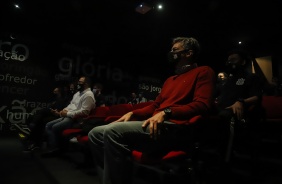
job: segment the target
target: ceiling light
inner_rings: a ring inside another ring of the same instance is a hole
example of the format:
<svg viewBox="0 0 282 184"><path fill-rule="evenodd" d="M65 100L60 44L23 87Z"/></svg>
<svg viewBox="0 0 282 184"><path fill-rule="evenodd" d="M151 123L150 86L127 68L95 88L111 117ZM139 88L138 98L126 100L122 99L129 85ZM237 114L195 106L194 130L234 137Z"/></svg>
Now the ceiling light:
<svg viewBox="0 0 282 184"><path fill-rule="evenodd" d="M135 11L139 13L144 14L151 10L152 8L152 7L145 3L142 3L136 7L135 10Z"/></svg>

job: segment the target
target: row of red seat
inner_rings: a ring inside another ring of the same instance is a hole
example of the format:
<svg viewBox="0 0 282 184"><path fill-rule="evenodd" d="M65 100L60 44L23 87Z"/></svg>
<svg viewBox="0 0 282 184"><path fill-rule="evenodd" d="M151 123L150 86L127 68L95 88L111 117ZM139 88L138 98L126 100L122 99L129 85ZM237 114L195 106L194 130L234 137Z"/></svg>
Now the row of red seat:
<svg viewBox="0 0 282 184"><path fill-rule="evenodd" d="M146 102L137 104L118 104L110 106L101 107L97 107L83 120L86 121L92 119L100 120L104 122L104 124L107 124L116 120L128 112L132 111L132 110L144 107L153 103L152 101L148 101L150 102ZM71 135L76 134L78 135L78 139L79 141L82 137L78 134L83 130L80 128L71 128L63 131L63 136L68 137ZM83 138L82 140L87 140L87 138Z"/></svg>
<svg viewBox="0 0 282 184"><path fill-rule="evenodd" d="M278 139L279 142L282 142L282 96L263 96L262 105L264 111L263 115L262 124L262 138L273 139Z"/></svg>
<svg viewBox="0 0 282 184"><path fill-rule="evenodd" d="M103 120L105 124L110 123L119 118L126 113L135 109L141 108L151 104L154 102L144 102L146 103L134 104L136 105L128 104L121 104L115 105L108 107L97 107L86 119L90 119L94 118ZM264 111L264 115L262 121L262 126L267 126L271 124L279 125L282 127L282 96L263 96L262 101L262 106ZM156 160L150 160L150 158L146 158L141 152L134 150L132 152L132 158L137 162L142 164L146 164L156 162L161 162L169 160L172 160L176 158L191 158L192 154L187 152L187 150L172 150L163 157ZM78 134L77 138L79 143L85 144L88 140L88 136L79 136ZM76 129L68 129L63 132L64 136L66 136L74 132L78 132L82 130ZM193 124L202 120L208 121L208 118L204 118L200 116L192 118ZM280 134L281 136L282 131L280 128Z"/></svg>
<svg viewBox="0 0 282 184"><path fill-rule="evenodd" d="M90 119L94 119L103 120L104 124L107 124L112 122L118 119L123 115L133 110L145 107L146 106L150 105L154 102L148 101L150 102L145 102L137 104L120 104L114 105L107 107L96 107L93 111L85 120ZM143 165L146 165L146 169L148 167L147 163L148 164L150 165L169 161L174 160L181 158L181 159L185 158L185 160L192 157L191 150L187 152L188 148L187 150L172 150L165 155L161 158L148 158L145 153L144 155L142 152L136 150L132 150L132 158L135 162L136 167L135 168L143 167ZM63 131L63 136L68 137L75 134L77 139L80 144L88 146L87 144L88 140L88 136L86 135L82 135L79 133L83 130L79 128L74 128L72 129L67 129ZM194 116L196 117L190 119L191 124L195 124L198 121L202 119L202 117L200 116Z"/></svg>
<svg viewBox="0 0 282 184"><path fill-rule="evenodd" d="M144 107L152 104L153 102L149 101L151 102L145 102L137 104L119 104L110 106L102 107L98 107L93 110L93 112L84 120L91 119L98 119L103 120L105 124L111 123L112 122L118 119L123 115L135 109L143 108ZM88 136L87 135L81 136L79 133L83 130L79 128L70 128L72 129L67 129L63 131L63 136L68 137L73 134L76 134L78 142L85 144L88 140ZM187 154L183 151L176 151L174 150L163 157L162 159L165 160L169 159L178 155L183 155ZM132 154L133 158L137 161L142 162L147 162L146 158L142 156L142 153L137 151L133 151ZM194 123L200 119L201 119L201 116L195 116L195 117L191 119L191 123Z"/></svg>

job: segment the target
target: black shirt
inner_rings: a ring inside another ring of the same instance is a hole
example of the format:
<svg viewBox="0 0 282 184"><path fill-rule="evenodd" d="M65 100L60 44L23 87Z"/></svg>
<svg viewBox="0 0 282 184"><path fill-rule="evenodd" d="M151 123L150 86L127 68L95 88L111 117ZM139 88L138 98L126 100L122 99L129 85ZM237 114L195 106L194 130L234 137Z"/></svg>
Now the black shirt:
<svg viewBox="0 0 282 184"><path fill-rule="evenodd" d="M259 98L262 94L262 92L261 83L259 78L256 74L244 72L242 72L236 75L230 76L229 76L225 84L221 86L220 87L218 92L217 101L217 106L222 109L223 109L234 104L239 98L241 98L245 99L254 96L258 96Z"/></svg>
<svg viewBox="0 0 282 184"><path fill-rule="evenodd" d="M104 95L102 94L98 94L100 95L94 95L96 102L96 107L100 107L102 105L108 105L106 103L106 99Z"/></svg>

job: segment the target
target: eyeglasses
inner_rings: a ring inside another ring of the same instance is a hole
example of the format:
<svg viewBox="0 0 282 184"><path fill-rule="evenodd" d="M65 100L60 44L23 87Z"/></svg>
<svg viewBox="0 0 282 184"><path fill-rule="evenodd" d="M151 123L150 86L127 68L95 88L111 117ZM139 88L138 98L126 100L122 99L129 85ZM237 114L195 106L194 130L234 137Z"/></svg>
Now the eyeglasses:
<svg viewBox="0 0 282 184"><path fill-rule="evenodd" d="M172 50L170 52L179 54L189 51L189 49L186 49L178 51L178 49L176 48L172 48Z"/></svg>

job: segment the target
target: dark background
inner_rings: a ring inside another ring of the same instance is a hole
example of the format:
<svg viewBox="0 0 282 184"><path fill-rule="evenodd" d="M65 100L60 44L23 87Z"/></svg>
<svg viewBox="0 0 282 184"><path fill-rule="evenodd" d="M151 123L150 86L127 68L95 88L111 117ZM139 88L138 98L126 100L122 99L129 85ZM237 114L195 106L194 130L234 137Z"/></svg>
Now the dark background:
<svg viewBox="0 0 282 184"><path fill-rule="evenodd" d="M106 0L102 1L86 0L82 1L76 0L68 1L20 1L20 9L13 8L13 1L1 1L1 32L8 35L12 33L15 38L22 39L30 38L45 40L49 43L53 40L72 43L93 49L99 57L120 65L127 66L127 70L136 70L142 73L160 73L165 76L167 70L160 71L160 66L166 66L166 53L170 50L172 38L178 36L193 36L200 41L202 48L202 57L199 64L207 64L219 71L226 58L226 52L230 49L238 46L238 41L242 41L242 46L256 57L272 55L275 61L280 50L281 40L282 4L280 0L257 1L238 0L234 1L213 0L209 1L203 0L192 1L184 0L146 0L142 1L136 0ZM144 14L136 12L135 8L144 1L152 9ZM163 5L163 9L159 12L156 6L160 1Z"/></svg>

